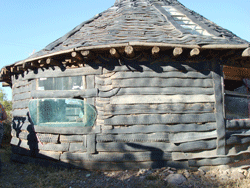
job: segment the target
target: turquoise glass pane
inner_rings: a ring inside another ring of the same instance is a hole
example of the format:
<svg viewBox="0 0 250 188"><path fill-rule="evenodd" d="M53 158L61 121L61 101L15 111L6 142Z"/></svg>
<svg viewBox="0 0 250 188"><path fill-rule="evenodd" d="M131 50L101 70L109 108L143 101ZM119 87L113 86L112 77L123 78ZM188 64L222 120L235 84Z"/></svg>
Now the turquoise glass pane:
<svg viewBox="0 0 250 188"><path fill-rule="evenodd" d="M80 126L84 127L89 126L93 126L96 119L96 112L95 108L91 105L79 99L34 99L29 102L29 108L30 116L32 120L35 125L53 127L75 127Z"/></svg>

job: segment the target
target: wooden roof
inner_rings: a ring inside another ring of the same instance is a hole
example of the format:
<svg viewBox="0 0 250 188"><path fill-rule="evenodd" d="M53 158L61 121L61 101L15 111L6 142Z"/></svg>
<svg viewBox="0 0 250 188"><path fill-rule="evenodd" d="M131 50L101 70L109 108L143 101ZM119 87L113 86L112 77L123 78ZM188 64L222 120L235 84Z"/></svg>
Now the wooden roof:
<svg viewBox="0 0 250 188"><path fill-rule="evenodd" d="M244 56L250 56L249 42L238 37L234 34L210 21L199 14L187 8L176 0L116 0L115 4L107 10L84 22L79 25L65 35L50 44L43 49L24 60L16 63L10 66L19 66L28 62L36 61L58 55L85 50L105 50L118 47L135 46L143 46L178 47L198 49L244 49Z"/></svg>

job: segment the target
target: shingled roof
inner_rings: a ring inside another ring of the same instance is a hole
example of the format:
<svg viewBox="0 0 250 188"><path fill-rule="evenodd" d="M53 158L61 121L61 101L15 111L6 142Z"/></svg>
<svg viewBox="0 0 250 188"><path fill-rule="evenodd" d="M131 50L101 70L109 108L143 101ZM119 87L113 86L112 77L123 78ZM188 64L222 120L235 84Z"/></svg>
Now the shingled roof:
<svg viewBox="0 0 250 188"><path fill-rule="evenodd" d="M53 42L37 53L29 58L32 58L70 49L75 49L83 47L88 47L115 44L120 44L132 42L161 43L173 44L190 45L225 44L231 45L250 44L246 41L241 39L231 32L219 26L193 11L184 6L176 0L116 0L115 5L91 19L82 23L62 37Z"/></svg>

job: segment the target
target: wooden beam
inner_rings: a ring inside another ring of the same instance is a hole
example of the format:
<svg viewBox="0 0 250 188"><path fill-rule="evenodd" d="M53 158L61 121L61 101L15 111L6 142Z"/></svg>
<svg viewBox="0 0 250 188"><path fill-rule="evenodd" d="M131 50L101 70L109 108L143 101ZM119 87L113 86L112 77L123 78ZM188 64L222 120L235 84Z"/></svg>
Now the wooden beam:
<svg viewBox="0 0 250 188"><path fill-rule="evenodd" d="M131 58L135 56L134 50L132 46L126 46L125 48L125 52L127 56Z"/></svg>
<svg viewBox="0 0 250 188"><path fill-rule="evenodd" d="M87 50L85 51L81 51L82 56L85 58L90 58L92 55L91 51Z"/></svg>
<svg viewBox="0 0 250 188"><path fill-rule="evenodd" d="M51 65L56 65L57 66L61 64L60 62L51 58L49 58L46 60L46 64Z"/></svg>
<svg viewBox="0 0 250 188"><path fill-rule="evenodd" d="M196 56L200 54L200 50L197 48L195 48L190 51L190 55L191 57Z"/></svg>
<svg viewBox="0 0 250 188"><path fill-rule="evenodd" d="M77 52L72 52L71 55L72 57L80 61L84 60L83 59L82 55Z"/></svg>
<svg viewBox="0 0 250 188"><path fill-rule="evenodd" d="M174 56L176 57L182 54L183 50L183 49L179 47L175 47L177 48L174 48L173 53Z"/></svg>
<svg viewBox="0 0 250 188"><path fill-rule="evenodd" d="M242 56L243 57L250 57L250 48L247 48L243 51Z"/></svg>
<svg viewBox="0 0 250 188"><path fill-rule="evenodd" d="M160 50L161 49L157 46L154 46L152 49L152 55L154 56L159 54Z"/></svg>
<svg viewBox="0 0 250 188"><path fill-rule="evenodd" d="M111 56L112 56L118 59L119 57L120 59L120 56L118 52L115 48L111 48L110 51Z"/></svg>
<svg viewBox="0 0 250 188"><path fill-rule="evenodd" d="M2 87L10 87L11 85L10 84L6 82L2 82Z"/></svg>

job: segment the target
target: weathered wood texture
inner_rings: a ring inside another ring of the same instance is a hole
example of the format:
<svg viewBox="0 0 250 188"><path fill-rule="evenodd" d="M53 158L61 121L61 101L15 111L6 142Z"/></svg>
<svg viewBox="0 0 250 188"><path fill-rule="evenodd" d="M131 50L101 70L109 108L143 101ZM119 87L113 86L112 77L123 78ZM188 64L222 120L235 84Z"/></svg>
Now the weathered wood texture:
<svg viewBox="0 0 250 188"><path fill-rule="evenodd" d="M217 63L212 64L214 65L213 79L215 94L215 98L216 102L215 103L216 109L215 118L216 116L217 128L217 143L218 141L217 154L220 155L225 155L225 136L226 132L225 127L225 122L223 114L224 114L223 109L223 105L222 82L222 71L219 64Z"/></svg>

